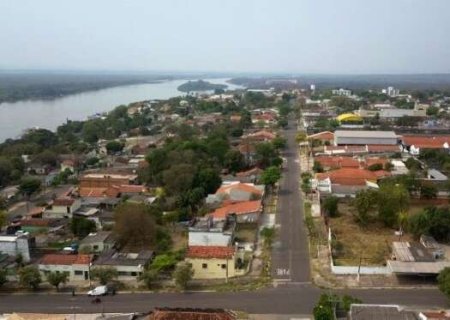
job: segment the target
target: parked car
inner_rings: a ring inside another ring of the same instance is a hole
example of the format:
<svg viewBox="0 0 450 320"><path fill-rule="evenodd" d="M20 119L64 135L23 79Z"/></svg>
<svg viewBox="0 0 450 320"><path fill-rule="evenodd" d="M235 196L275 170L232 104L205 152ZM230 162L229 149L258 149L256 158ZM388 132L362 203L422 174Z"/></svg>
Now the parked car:
<svg viewBox="0 0 450 320"><path fill-rule="evenodd" d="M104 285L105 286L99 286L95 288L92 290L88 291L87 295L90 296L100 296L107 295L108 293L108 287Z"/></svg>

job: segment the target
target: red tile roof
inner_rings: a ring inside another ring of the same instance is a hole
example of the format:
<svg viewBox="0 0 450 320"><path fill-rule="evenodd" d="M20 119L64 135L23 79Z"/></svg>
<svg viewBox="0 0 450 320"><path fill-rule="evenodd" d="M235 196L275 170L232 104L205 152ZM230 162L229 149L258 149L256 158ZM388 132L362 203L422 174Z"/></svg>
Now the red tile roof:
<svg viewBox="0 0 450 320"><path fill-rule="evenodd" d="M450 144L450 136L423 136L409 135L405 135L402 139L404 145L410 146L414 145L416 148L431 149L440 149L444 148L444 143Z"/></svg>
<svg viewBox="0 0 450 320"><path fill-rule="evenodd" d="M71 206L75 201L75 199L68 197L61 197L63 198L58 198L53 201L53 205L56 206Z"/></svg>
<svg viewBox="0 0 450 320"><path fill-rule="evenodd" d="M360 164L358 160L351 157L339 156L319 156L314 158L314 160L318 162L325 168L332 168L336 169L345 167L350 168L359 168Z"/></svg>
<svg viewBox="0 0 450 320"><path fill-rule="evenodd" d="M368 145L367 148L369 153L386 152L400 152L400 146L396 145Z"/></svg>
<svg viewBox="0 0 450 320"><path fill-rule="evenodd" d="M221 187L216 191L215 195L222 194L230 194L231 191L237 190L254 194L260 195L263 194L261 190L254 187L254 186L243 183L233 183L235 184L226 185Z"/></svg>
<svg viewBox="0 0 450 320"><path fill-rule="evenodd" d="M52 221L52 220L47 219L33 218L29 218L27 219L23 219L19 221L19 224L22 226L28 226L33 227L31 226L42 227L48 227Z"/></svg>
<svg viewBox="0 0 450 320"><path fill-rule="evenodd" d="M124 193L141 193L146 191L146 190L145 186L141 185L121 185L119 188L119 192Z"/></svg>
<svg viewBox="0 0 450 320"><path fill-rule="evenodd" d="M207 259L211 258L224 259L230 259L234 256L235 249L234 247L214 246L189 246L186 257L191 258L202 258Z"/></svg>
<svg viewBox="0 0 450 320"><path fill-rule="evenodd" d="M438 311L434 311L432 312L422 312L423 315L425 315L427 320L449 320L450 318L450 314L446 313L445 311L441 311L437 312Z"/></svg>
<svg viewBox="0 0 450 320"><path fill-rule="evenodd" d="M365 166L366 168L376 164L381 164L383 167L388 161L389 163L389 160L385 158L377 158L373 157L371 158L366 158L364 161Z"/></svg>
<svg viewBox="0 0 450 320"><path fill-rule="evenodd" d="M325 178L330 178L331 182L335 184L348 185L365 185L367 181L377 181L378 177L374 172L367 170L363 169L345 168L335 170L324 173L320 173L316 174L317 179L322 180L327 179Z"/></svg>
<svg viewBox="0 0 450 320"><path fill-rule="evenodd" d="M214 219L225 219L228 215L232 214L241 215L253 213L260 213L262 209L262 205L260 199L255 201L247 201L230 204L224 206L217 209L211 214Z"/></svg>
<svg viewBox="0 0 450 320"><path fill-rule="evenodd" d="M234 320L238 318L231 313L227 311L220 309L202 309L180 308L176 309L162 308L155 308L149 318L149 320Z"/></svg>
<svg viewBox="0 0 450 320"><path fill-rule="evenodd" d="M334 133L333 133L329 131L325 131L321 132L314 134L308 136L307 139L312 140L329 141L335 140L334 139Z"/></svg>
<svg viewBox="0 0 450 320"><path fill-rule="evenodd" d="M267 140L271 140L275 139L276 135L273 133L269 131L265 130L261 130L261 131L256 132L242 137L242 139L256 140L261 141Z"/></svg>
<svg viewBox="0 0 450 320"><path fill-rule="evenodd" d="M256 168L249 169L249 170L236 173L236 176L239 177L247 177L253 175L257 175L261 174L263 170L259 169L261 168L254 167Z"/></svg>
<svg viewBox="0 0 450 320"><path fill-rule="evenodd" d="M116 198L118 197L120 192L118 187L102 188L90 188L82 187L79 189L79 193L81 197L88 197L97 198L101 197Z"/></svg>
<svg viewBox="0 0 450 320"><path fill-rule="evenodd" d="M81 254L77 255L67 254L46 254L40 259L39 264L44 265L71 265L75 264L82 265L87 265L91 262L92 258L91 255Z"/></svg>

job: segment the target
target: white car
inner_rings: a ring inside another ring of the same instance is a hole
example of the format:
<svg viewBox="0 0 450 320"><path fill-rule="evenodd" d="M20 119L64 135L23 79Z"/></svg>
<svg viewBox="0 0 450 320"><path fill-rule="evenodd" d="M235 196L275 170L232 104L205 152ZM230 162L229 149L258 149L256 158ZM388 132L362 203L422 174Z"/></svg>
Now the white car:
<svg viewBox="0 0 450 320"><path fill-rule="evenodd" d="M87 295L90 296L100 296L107 295L108 293L108 287L106 286L98 286L92 290L88 291Z"/></svg>

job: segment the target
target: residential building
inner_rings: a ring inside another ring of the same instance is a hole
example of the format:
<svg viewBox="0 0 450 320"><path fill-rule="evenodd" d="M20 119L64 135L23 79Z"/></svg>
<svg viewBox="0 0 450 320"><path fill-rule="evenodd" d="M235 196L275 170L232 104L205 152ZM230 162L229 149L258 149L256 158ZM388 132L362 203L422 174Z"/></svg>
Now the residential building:
<svg viewBox="0 0 450 320"><path fill-rule="evenodd" d="M154 251L145 250L135 253L118 252L113 250L103 252L94 262L93 265L100 267L112 267L116 269L118 273L118 280L136 280L142 273L145 267L150 264L153 259L154 255Z"/></svg>
<svg viewBox="0 0 450 320"><path fill-rule="evenodd" d="M60 167L60 171L63 172L67 170L69 170L73 173L75 173L75 171L76 165L77 165L75 160L67 159L62 161Z"/></svg>
<svg viewBox="0 0 450 320"><path fill-rule="evenodd" d="M41 258L37 264L39 270L44 276L51 272L60 272L58 273L66 272L68 275L69 281L81 281L89 279L90 266L92 259L92 255L80 254L76 255L72 254L46 254Z"/></svg>
<svg viewBox="0 0 450 320"><path fill-rule="evenodd" d="M19 232L14 235L0 235L0 252L7 255L15 257L22 256L24 262L29 262L31 258L29 253L34 246L34 238L30 237L28 233Z"/></svg>
<svg viewBox="0 0 450 320"><path fill-rule="evenodd" d="M94 233L91 233L82 240L79 244L79 251L84 252L96 253L100 253L104 251L113 249L115 245L115 240L113 236L111 231L98 231Z"/></svg>
<svg viewBox="0 0 450 320"><path fill-rule="evenodd" d="M67 223L61 219L56 219L34 218L26 218L19 221L17 225L20 225L20 229L25 232L32 234L41 233L46 233L57 230L63 227Z"/></svg>
<svg viewBox="0 0 450 320"><path fill-rule="evenodd" d="M48 219L53 218L72 218L74 212L78 210L81 206L81 200L69 197L62 197L54 200L51 204L43 213L43 217Z"/></svg>
<svg viewBox="0 0 450 320"><path fill-rule="evenodd" d="M353 130L336 130L334 134L335 138L334 144L338 146L339 145L396 145L398 138L394 131L375 131Z"/></svg>
<svg viewBox="0 0 450 320"><path fill-rule="evenodd" d="M211 214L214 220L224 220L230 215L235 214L238 223L251 222L257 222L261 213L262 213L263 207L260 199L253 201L247 201L228 204L225 204L221 207L217 209L213 212Z"/></svg>
<svg viewBox="0 0 450 320"><path fill-rule="evenodd" d="M236 276L236 256L235 247L211 246L190 246L188 249L185 260L192 265L194 272L193 279L224 279Z"/></svg>
<svg viewBox="0 0 450 320"><path fill-rule="evenodd" d="M334 95L341 96L350 96L352 95L352 91L351 90L347 90L342 88L338 89L336 89L332 90L332 94Z"/></svg>
<svg viewBox="0 0 450 320"><path fill-rule="evenodd" d="M408 135L403 135L401 139L401 143L403 148L403 151L408 152L413 155L417 155L420 154L420 151L426 149L437 149L450 151L450 136L430 136Z"/></svg>
<svg viewBox="0 0 450 320"><path fill-rule="evenodd" d="M325 131L313 134L307 136L307 140L312 141L316 140L321 142L321 144L327 144L325 143L332 144L334 141L334 133L333 133L329 131Z"/></svg>
<svg viewBox="0 0 450 320"><path fill-rule="evenodd" d="M215 194L211 194L207 196L206 200L206 204L219 203L225 200L229 200L233 202L254 200L263 198L265 187L264 185L255 185L252 183L248 183L232 182L230 183L223 183L221 187L217 190Z"/></svg>
<svg viewBox="0 0 450 320"><path fill-rule="evenodd" d="M200 320L237 320L236 314L230 311L225 310L221 309L205 309L183 308L154 308L149 317L148 320Z"/></svg>
<svg viewBox="0 0 450 320"><path fill-rule="evenodd" d="M436 258L436 249L429 247L428 248L419 242L407 242L395 241L392 245L392 259L387 261L387 265L393 273L400 275L435 275L445 268L450 266L450 260L440 259L438 254ZM426 238L423 242L428 245L432 242L425 242Z"/></svg>
<svg viewBox="0 0 450 320"><path fill-rule="evenodd" d="M242 141L245 142L251 142L255 143L262 142L269 142L276 138L276 135L270 131L266 130L262 130L260 131L259 131L242 136Z"/></svg>
<svg viewBox="0 0 450 320"><path fill-rule="evenodd" d="M236 225L236 219L230 215L224 220L214 220L212 216L207 216L205 217L195 219L189 227L188 240L188 246L229 246L233 244Z"/></svg>

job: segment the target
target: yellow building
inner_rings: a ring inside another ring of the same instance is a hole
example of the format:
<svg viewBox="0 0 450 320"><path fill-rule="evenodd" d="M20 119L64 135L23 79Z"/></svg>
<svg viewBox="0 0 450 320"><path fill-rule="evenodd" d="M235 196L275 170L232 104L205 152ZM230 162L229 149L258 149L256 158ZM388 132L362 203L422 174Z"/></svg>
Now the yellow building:
<svg viewBox="0 0 450 320"><path fill-rule="evenodd" d="M345 114L338 115L336 119L341 123L344 122L362 122L363 120L364 119L360 116L356 114L352 113L345 113Z"/></svg>
<svg viewBox="0 0 450 320"><path fill-rule="evenodd" d="M188 249L187 255L185 260L192 265L194 272L193 279L224 279L233 277L240 273L236 268L236 262L235 258L236 256L234 247L208 246L190 246Z"/></svg>

